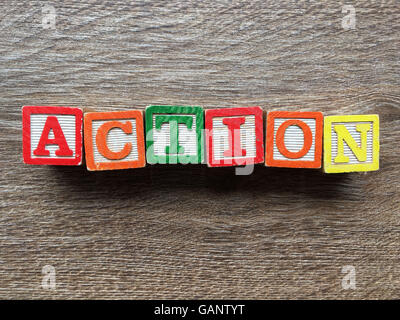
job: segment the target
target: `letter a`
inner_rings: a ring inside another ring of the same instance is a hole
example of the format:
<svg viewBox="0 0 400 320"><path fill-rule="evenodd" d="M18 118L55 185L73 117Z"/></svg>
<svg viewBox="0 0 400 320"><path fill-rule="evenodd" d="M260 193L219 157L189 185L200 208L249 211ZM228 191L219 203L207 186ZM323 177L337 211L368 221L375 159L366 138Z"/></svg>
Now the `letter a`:
<svg viewBox="0 0 400 320"><path fill-rule="evenodd" d="M73 151L69 147L66 140L58 120L56 116L48 116L37 147L33 152L34 155L39 156L49 156L50 152L44 148L48 145L58 145L59 149L55 151L56 156L73 156ZM51 129L54 134L54 138L50 140L49 135Z"/></svg>

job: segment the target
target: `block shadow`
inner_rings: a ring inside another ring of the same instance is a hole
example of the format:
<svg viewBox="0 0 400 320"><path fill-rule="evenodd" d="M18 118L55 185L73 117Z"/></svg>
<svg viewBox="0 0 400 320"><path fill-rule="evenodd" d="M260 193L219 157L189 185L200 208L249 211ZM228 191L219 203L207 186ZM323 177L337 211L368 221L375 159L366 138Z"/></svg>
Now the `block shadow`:
<svg viewBox="0 0 400 320"><path fill-rule="evenodd" d="M346 198L351 197L351 191L349 187L354 179L354 174L325 174L321 170L307 169L274 168L261 165L255 166L254 171L251 175L235 175L235 167L215 168L209 168L205 165L150 165L144 168L123 170L89 172L85 166L75 167L52 166L48 167L53 178L75 190L90 194L95 193L99 195L110 195L121 199L135 197L149 193L158 193L163 194L181 192L187 190L195 192L209 192L221 196L227 195L235 192L239 192L268 197L269 194L293 195L297 196L301 195L308 198L326 200Z"/></svg>

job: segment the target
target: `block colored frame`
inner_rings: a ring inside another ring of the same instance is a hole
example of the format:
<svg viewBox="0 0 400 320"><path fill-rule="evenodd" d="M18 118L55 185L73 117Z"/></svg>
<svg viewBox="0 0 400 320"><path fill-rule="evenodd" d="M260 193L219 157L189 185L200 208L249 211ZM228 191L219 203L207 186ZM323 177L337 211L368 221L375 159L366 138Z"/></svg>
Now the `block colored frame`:
<svg viewBox="0 0 400 320"><path fill-rule="evenodd" d="M175 164L178 163L185 164L189 163L194 164L199 164L203 162L204 158L204 139L203 135L204 121L204 111L202 107L198 106L166 106L152 105L147 107L145 112L146 134L146 154L147 162L151 164L166 164L171 163ZM197 150L197 155L190 155L168 156L155 155L153 151L153 146L154 142L153 137L153 114L188 114L196 116L196 128Z"/></svg>
<svg viewBox="0 0 400 320"><path fill-rule="evenodd" d="M144 135L143 112L140 110L131 110L127 111L97 112L86 113L84 117L84 125L85 131L84 135L85 149L85 155L87 168L91 171L124 169L145 167L146 163L145 156ZM138 160L130 161L126 161L100 162L96 163L94 157L93 134L92 122L98 120L125 120L136 119L136 131L138 154Z"/></svg>
<svg viewBox="0 0 400 320"><path fill-rule="evenodd" d="M251 164L255 164L264 162L263 128L263 110L258 106L253 107L226 108L222 109L210 109L205 111L205 123L207 147L207 163L209 167L236 166ZM253 115L255 116L256 157L243 157L239 160L234 158L216 160L214 157L212 132L213 126L213 118L218 117L246 116Z"/></svg>
<svg viewBox="0 0 400 320"><path fill-rule="evenodd" d="M322 156L322 147L323 125L323 114L320 112L300 112L278 111L272 111L267 114L266 146L266 150L265 163L267 166L276 167L299 168L321 168ZM276 139L274 131L274 122L276 118L299 119L316 119L315 138L315 152L313 161L305 160L282 160L273 158L273 150Z"/></svg>
<svg viewBox="0 0 400 320"><path fill-rule="evenodd" d="M55 106L23 106L22 110L23 136L23 158L25 164L42 165L70 165L72 166L81 165L82 161L82 138L83 116L82 110L78 108ZM75 115L75 158L31 158L31 123L30 119L32 114L59 115Z"/></svg>
<svg viewBox="0 0 400 320"><path fill-rule="evenodd" d="M379 170L379 152L380 148L379 137L379 115L343 115L341 116L328 116L324 117L324 172L329 173L361 172L368 171L374 171ZM364 163L354 164L337 164L333 165L331 160L332 156L331 150L332 144L332 136L331 132L333 123L342 123L344 122L372 122L372 136L373 134L372 155L373 158L372 163L362 164Z"/></svg>

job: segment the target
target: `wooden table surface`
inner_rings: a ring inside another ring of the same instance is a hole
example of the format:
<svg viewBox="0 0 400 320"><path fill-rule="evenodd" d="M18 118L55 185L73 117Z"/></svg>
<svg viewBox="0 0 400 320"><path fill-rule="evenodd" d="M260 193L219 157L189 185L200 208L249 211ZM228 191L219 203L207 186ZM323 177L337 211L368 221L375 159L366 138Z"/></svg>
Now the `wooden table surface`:
<svg viewBox="0 0 400 320"><path fill-rule="evenodd" d="M400 152L400 5L399 1L352 1L356 14L355 29L345 30L342 25L342 3L334 1L160 1L5 1L0 2L0 149L0 298L78 299L89 298L245 298L249 299L306 298L400 298ZM22 164L21 105L79 106L87 110L119 110L145 107L150 104L200 105L206 108L261 105L264 110L304 110L323 111L325 115L379 113L381 121L381 168L378 172L328 175L316 170L266 168L259 164L251 176L236 176L233 168L210 169L203 165L160 165L115 172L89 172L83 167L30 166ZM56 291L42 288L42 267L52 265L56 272ZM355 266L356 290L342 288L343 266ZM48 28L51 17L46 5L55 6L55 29Z"/></svg>

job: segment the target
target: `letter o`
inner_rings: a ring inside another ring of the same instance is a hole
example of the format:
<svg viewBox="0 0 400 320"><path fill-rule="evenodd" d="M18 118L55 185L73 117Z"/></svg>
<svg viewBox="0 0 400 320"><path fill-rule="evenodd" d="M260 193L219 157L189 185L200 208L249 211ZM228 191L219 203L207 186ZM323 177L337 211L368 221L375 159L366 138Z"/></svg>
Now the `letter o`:
<svg viewBox="0 0 400 320"><path fill-rule="evenodd" d="M278 129L276 135L276 145L280 153L287 158L292 159L297 159L301 158L307 154L311 147L312 143L312 133L310 128L305 122L295 119L291 119L293 120L288 120L283 123ZM296 125L303 131L304 137L304 141L302 149L296 152L289 151L285 146L284 137L287 128L292 125Z"/></svg>

